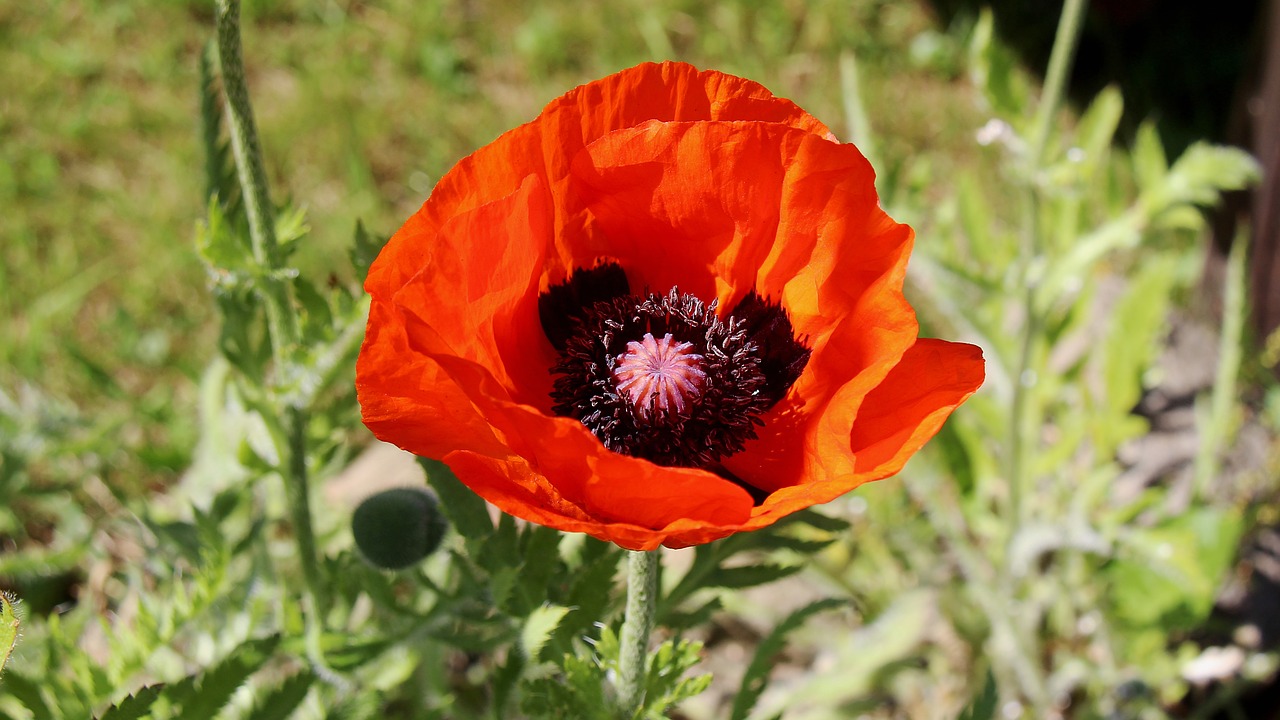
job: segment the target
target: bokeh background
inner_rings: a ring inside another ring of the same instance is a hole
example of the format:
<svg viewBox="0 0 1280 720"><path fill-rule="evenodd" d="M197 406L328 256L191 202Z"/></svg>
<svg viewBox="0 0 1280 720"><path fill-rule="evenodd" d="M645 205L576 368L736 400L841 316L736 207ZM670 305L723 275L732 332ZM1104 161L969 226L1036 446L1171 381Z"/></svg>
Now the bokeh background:
<svg viewBox="0 0 1280 720"><path fill-rule="evenodd" d="M1019 687L1017 663L1043 664L1058 717L1280 717L1275 671L1280 628L1275 359L1262 351L1277 320L1260 313L1232 336L1228 249L1253 228L1252 278L1241 290L1255 308L1267 304L1276 226L1255 227L1275 180L1220 203L1215 191L1248 185L1240 171L1210 163L1177 176L1205 192L1154 211L1148 194L1168 165L1201 140L1269 148L1258 125L1280 16L1277 2L1093 2L1067 104L1056 117L1043 178L1019 178L1013 134L1030 123L1060 6L1049 4L859 0L612 0L605 2L246 0L243 11L248 75L275 201L305 209L310 232L293 262L318 286L353 287L360 282L346 258L357 221L384 238L418 207L450 165L575 85L646 60L677 59L751 78L804 107L873 157L885 208L918 230L911 294L933 334L983 343L1008 389L1012 369L999 367L1023 331L1018 212L1029 184L1053 199L1044 224L1056 223L1046 262L1069 256L1073 242L1138 206L1147 208L1118 250L1082 271L1048 317L1035 362L1051 388L1033 404L1037 517L1052 531L1028 554L1011 599L1041 608L1023 631L1035 647L1004 661L989 618L964 596L989 591L964 554L987 552L1002 567L1006 493L1001 484L1007 398L999 376L914 470L831 506L854 525L851 535L786 583L757 595L728 592L707 631L707 666L730 685L741 676L744 657L796 599L843 593L855 609L812 630L776 659L781 688L764 706L793 702L797 717L952 717L994 665L1002 689ZM206 209L198 60L212 34L212 4L201 0L59 0L0 3L0 502L0 586L24 598L33 648L44 642L46 619L92 600L109 620L127 591L110 583L131 555L126 526L137 509L181 494L205 427L200 384L217 349L218 317L193 237ZM689 708L690 717L719 717L733 688L718 684ZM327 507L329 547L350 545L341 524L351 508ZM1150 559L1132 547L1145 547L1175 569L1125 585ZM354 453L369 440L352 417L334 430ZM1062 510L1078 491L1094 503L1074 514Z"/></svg>

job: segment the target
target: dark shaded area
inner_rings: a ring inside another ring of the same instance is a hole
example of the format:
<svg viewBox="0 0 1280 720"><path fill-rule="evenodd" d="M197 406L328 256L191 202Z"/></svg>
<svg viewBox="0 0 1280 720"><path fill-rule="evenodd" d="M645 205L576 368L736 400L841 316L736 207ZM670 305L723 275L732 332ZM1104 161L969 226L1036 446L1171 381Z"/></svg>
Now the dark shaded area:
<svg viewBox="0 0 1280 720"><path fill-rule="evenodd" d="M796 338L792 324L786 312L779 304L766 299L753 290L736 305L729 315L741 321L748 338L757 348L760 355L760 369L766 379L760 392L770 399L769 408L779 402L799 377L807 364L812 351L803 342Z"/></svg>
<svg viewBox="0 0 1280 720"><path fill-rule="evenodd" d="M1119 136L1128 140L1146 118L1157 121L1167 154L1174 158L1197 139L1231 144L1250 150L1263 166L1264 180L1250 192L1230 195L1214 219L1214 247L1205 272L1210 296L1218 294L1223 259L1242 221L1252 228L1249 285L1254 330L1260 340L1280 327L1280 0L1091 0L1068 91L1072 101L1081 107L1109 84L1114 84L1122 91L1126 105ZM1043 72L1047 64L1063 2L1023 3L1016 0L930 0L944 24L976 15L983 6L992 6L998 35L1033 72Z"/></svg>
<svg viewBox="0 0 1280 720"><path fill-rule="evenodd" d="M566 281L551 287L539 297L538 304L540 322L548 339L557 350L563 350L569 338L574 334L586 311L599 302L607 302L629 294L629 283L622 267L615 262L604 262L589 270L579 269Z"/></svg>
<svg viewBox="0 0 1280 720"><path fill-rule="evenodd" d="M1197 138L1228 142L1228 124L1248 68L1254 67L1262 37L1260 21L1264 4L1255 0L1091 0L1072 73L1068 96L1078 104L1086 103L1112 82L1122 90L1126 107L1121 133L1129 136L1148 117L1158 120L1167 151L1174 156ZM1047 65L1063 2L1028 3L1017 0L930 0L943 22L948 24L963 16L975 16L985 5L992 8L999 38L1017 53L1028 68L1041 74Z"/></svg>

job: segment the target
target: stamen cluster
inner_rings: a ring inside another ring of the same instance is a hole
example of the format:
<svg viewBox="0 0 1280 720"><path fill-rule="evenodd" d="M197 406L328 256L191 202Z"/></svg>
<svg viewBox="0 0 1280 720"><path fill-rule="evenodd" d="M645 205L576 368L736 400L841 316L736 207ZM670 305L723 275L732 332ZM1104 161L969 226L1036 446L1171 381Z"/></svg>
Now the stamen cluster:
<svg viewBox="0 0 1280 720"><path fill-rule="evenodd" d="M667 294L632 295L625 271L617 263L604 262L589 270L579 270L562 283L552 286L539 297L539 318L548 339L558 351L552 395L554 412L579 420L611 450L671 466L704 467L725 475L718 461L743 449L762 423L760 416L780 401L805 368L811 351L796 337L785 310L752 291L722 318L714 301L708 304L673 287Z"/></svg>
<svg viewBox="0 0 1280 720"><path fill-rule="evenodd" d="M731 317L722 320L716 313L716 302L708 304L673 287L667 295L627 295L595 303L587 309L566 341L558 363L551 370L558 376L553 387L554 412L581 420L609 449L672 466L707 466L742 449L746 441L754 438L760 414L774 403L760 391L765 384L759 348L750 338L745 321Z"/></svg>

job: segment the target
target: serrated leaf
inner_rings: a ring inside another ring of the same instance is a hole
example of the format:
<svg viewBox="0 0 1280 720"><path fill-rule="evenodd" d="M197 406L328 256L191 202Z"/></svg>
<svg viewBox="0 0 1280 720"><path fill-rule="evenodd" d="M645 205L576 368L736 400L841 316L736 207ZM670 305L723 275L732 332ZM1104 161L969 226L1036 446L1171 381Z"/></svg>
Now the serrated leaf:
<svg viewBox="0 0 1280 720"><path fill-rule="evenodd" d="M1 675L18 640L21 622L18 612L16 599L6 592L0 591L0 673Z"/></svg>
<svg viewBox="0 0 1280 720"><path fill-rule="evenodd" d="M731 720L745 720L767 685L768 676L774 665L775 656L783 650L789 634L800 627L810 617L820 612L849 605L846 600L829 598L812 602L792 612L761 641L745 673L731 711Z"/></svg>
<svg viewBox="0 0 1280 720"><path fill-rule="evenodd" d="M183 720L211 720L227 703L236 691L240 687L271 658L280 640L279 635L265 638L250 640L236 648L214 667L201 675L192 676L179 683L167 687L161 692L167 700L181 707Z"/></svg>
<svg viewBox="0 0 1280 720"><path fill-rule="evenodd" d="M562 635L570 633L576 634L581 632L591 624L604 616L610 602L610 590L614 585L613 580L622 556L615 546L610 545L602 555L593 558L590 562L576 570L573 574L567 594L560 601L565 605L578 609L564 624Z"/></svg>
<svg viewBox="0 0 1280 720"><path fill-rule="evenodd" d="M294 278L294 287L297 299L305 313L304 340L311 342L320 342L331 336L334 325L333 314L329 301L313 284L302 277Z"/></svg>
<svg viewBox="0 0 1280 720"><path fill-rule="evenodd" d="M215 198L210 200L205 221L197 229L197 249L215 285L222 288L232 288L245 285L255 272L256 266L248 238L237 230L229 221Z"/></svg>
<svg viewBox="0 0 1280 720"><path fill-rule="evenodd" d="M493 534L494 528L485 501L460 482L445 463L418 456L417 460L427 474L429 484L440 499L442 508L453 526L465 538L471 540L481 540Z"/></svg>
<svg viewBox="0 0 1280 720"><path fill-rule="evenodd" d="M834 656L833 671L807 677L785 693L771 694L756 712L762 715L784 711L804 716L806 708L836 708L856 700L871 691L883 670L913 656L924 642L933 616L937 611L934 592L926 590L916 590L898 594L892 604L870 623L853 631L832 636L827 648Z"/></svg>
<svg viewBox="0 0 1280 720"><path fill-rule="evenodd" d="M287 720L304 700L316 677L309 671L304 671L289 678L271 692L256 708L246 720Z"/></svg>
<svg viewBox="0 0 1280 720"><path fill-rule="evenodd" d="M801 570L803 566L795 565L758 564L729 568L722 568L710 575L707 581L703 586L709 588L716 587L728 589L741 589L770 583L789 576Z"/></svg>
<svg viewBox="0 0 1280 720"><path fill-rule="evenodd" d="M668 710L676 704L705 690L709 685L712 676L706 674L686 678L687 673L701 661L702 643L685 640L668 640L660 645L649 657L645 681L646 687L642 717L656 720L668 717Z"/></svg>
<svg viewBox="0 0 1280 720"><path fill-rule="evenodd" d="M281 209L275 216L275 231L278 250L278 259L282 261L292 255L299 245L299 241L309 233L309 227L306 222L305 210L300 207L289 206Z"/></svg>
<svg viewBox="0 0 1280 720"><path fill-rule="evenodd" d="M994 675L988 670L985 679L983 689L960 714L956 720L995 720L998 702L998 695Z"/></svg>
<svg viewBox="0 0 1280 720"><path fill-rule="evenodd" d="M833 533L843 532L851 526L846 519L825 515L813 509L806 509L791 516L792 522L800 522L821 530Z"/></svg>
<svg viewBox="0 0 1280 720"><path fill-rule="evenodd" d="M101 716L100 720L137 720L147 714L164 687L163 683L145 687L127 697L110 708Z"/></svg>
<svg viewBox="0 0 1280 720"><path fill-rule="evenodd" d="M720 597L713 597L694 610L686 612L678 611L672 611L664 619L664 626L674 629L686 629L699 627L707 623L713 614L723 608L723 603Z"/></svg>
<svg viewBox="0 0 1280 720"><path fill-rule="evenodd" d="M559 544L563 535L555 529L534 525L526 526L520 537L520 555L522 559L519 577L522 590L522 606L518 614L525 614L527 608L535 607L548 598L553 577L560 566Z"/></svg>
<svg viewBox="0 0 1280 720"><path fill-rule="evenodd" d="M520 645L529 661L536 662L543 648L566 615L570 612L570 608L561 606L548 604L536 609L526 618L520 634Z"/></svg>
<svg viewBox="0 0 1280 720"><path fill-rule="evenodd" d="M0 688L9 696L16 700L31 712L37 718L52 718L56 716L51 711L41 690L41 686L21 675L11 670L0 679Z"/></svg>
<svg viewBox="0 0 1280 720"><path fill-rule="evenodd" d="M349 252L349 258L357 277L362 278L367 275L370 267L385 243L385 238L376 238L366 229L361 221L357 219L352 246Z"/></svg>
<svg viewBox="0 0 1280 720"><path fill-rule="evenodd" d="M1260 176L1260 169L1255 159L1246 152L1237 148L1210 145L1206 143L1194 143L1182 154L1170 169L1164 183L1168 204L1183 202L1201 205L1209 205L1215 203L1221 191L1241 189L1257 181Z"/></svg>

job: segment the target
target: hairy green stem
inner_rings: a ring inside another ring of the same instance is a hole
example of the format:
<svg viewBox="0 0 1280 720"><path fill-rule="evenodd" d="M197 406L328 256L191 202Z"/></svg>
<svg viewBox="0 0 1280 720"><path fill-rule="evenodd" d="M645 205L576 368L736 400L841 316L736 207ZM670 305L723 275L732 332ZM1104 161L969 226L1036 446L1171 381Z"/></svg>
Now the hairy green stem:
<svg viewBox="0 0 1280 720"><path fill-rule="evenodd" d="M285 422L289 448L288 467L285 478L286 490L293 529L304 576L305 592L310 598L318 615L323 618L328 608L328 593L320 573L317 547L311 519L308 470L306 466L307 448L306 432L307 422L305 410L295 407L285 408Z"/></svg>
<svg viewBox="0 0 1280 720"><path fill-rule="evenodd" d="M216 0L217 47L231 142L248 219L253 255L259 270L258 284L259 296L264 303L272 348L277 392L288 381L291 365L290 354L300 339L290 285L280 276L283 265L275 235L274 216L244 72L239 19L239 0ZM290 514L304 580L303 602L309 634L319 631L328 608L328 594L322 577L310 510L306 431L308 414L301 404L279 396L272 410L278 413L283 435L278 445Z"/></svg>
<svg viewBox="0 0 1280 720"><path fill-rule="evenodd" d="M229 134L245 205L253 253L260 270L258 285L264 301L277 375L285 369L288 352L298 341L298 330L289 287L277 274L282 266L275 235L274 217L262 156L245 79L240 33L239 0L216 0L216 17L218 55L229 124Z"/></svg>
<svg viewBox="0 0 1280 720"><path fill-rule="evenodd" d="M619 717L628 719L633 718L642 706L644 697L649 638L653 628L659 591L658 584L658 572L661 550L644 552L630 552L628 558L628 590L625 616L620 639L619 677L617 686Z"/></svg>

